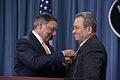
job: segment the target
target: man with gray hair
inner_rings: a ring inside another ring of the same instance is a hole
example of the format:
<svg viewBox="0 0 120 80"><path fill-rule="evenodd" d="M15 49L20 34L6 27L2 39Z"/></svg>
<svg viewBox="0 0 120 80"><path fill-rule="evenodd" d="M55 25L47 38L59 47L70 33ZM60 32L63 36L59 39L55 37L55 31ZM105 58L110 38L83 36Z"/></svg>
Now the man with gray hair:
<svg viewBox="0 0 120 80"><path fill-rule="evenodd" d="M74 28L72 32L75 36L75 40L78 41L78 42L80 45L77 51L76 52L77 56L76 60L72 61L74 62L68 66L66 71L65 76L67 78L83 78L85 80L104 80L106 79L106 75L107 59L107 53L103 45L97 37L96 34L96 28L97 24L96 17L90 12L82 12L78 13L75 17L74 26Z"/></svg>
<svg viewBox="0 0 120 80"><path fill-rule="evenodd" d="M52 37L56 35L57 23L57 19L51 15L46 13L42 13L44 14L41 14L35 19L34 24L34 30L29 34L19 39L16 44L16 53L15 57L14 74L16 76L22 76L39 77L61 77L62 73L63 69L64 71L64 66L61 64L69 62L73 59L70 59L71 55L72 57L76 56L76 55L73 50L67 50L56 52L54 51L53 47L48 44L48 42L51 38Z"/></svg>

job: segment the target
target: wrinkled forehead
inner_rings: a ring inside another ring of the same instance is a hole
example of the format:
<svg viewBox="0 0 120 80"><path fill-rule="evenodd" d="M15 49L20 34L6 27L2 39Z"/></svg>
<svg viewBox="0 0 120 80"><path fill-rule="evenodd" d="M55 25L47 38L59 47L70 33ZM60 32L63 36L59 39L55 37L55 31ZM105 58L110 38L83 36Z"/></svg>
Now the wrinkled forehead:
<svg viewBox="0 0 120 80"><path fill-rule="evenodd" d="M46 24L50 24L48 25L55 27L53 28L57 28L57 22L55 21L50 21Z"/></svg>

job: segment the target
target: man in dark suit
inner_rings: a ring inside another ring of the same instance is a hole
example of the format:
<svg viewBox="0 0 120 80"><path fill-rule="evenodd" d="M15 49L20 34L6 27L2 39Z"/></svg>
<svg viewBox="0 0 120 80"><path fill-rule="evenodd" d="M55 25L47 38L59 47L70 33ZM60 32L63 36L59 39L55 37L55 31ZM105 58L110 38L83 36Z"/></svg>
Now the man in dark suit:
<svg viewBox="0 0 120 80"><path fill-rule="evenodd" d="M75 35L75 40L79 42L80 44L80 46L77 52L76 51L77 56L76 60L72 61L74 62L68 66L65 74L65 77L70 78L83 78L85 80L105 80L106 76L107 59L107 54L105 49L103 45L99 40L96 35L96 26L97 22L95 17L92 13L88 12L81 12L77 14L75 18L74 24L74 28L72 33Z"/></svg>
<svg viewBox="0 0 120 80"><path fill-rule="evenodd" d="M70 57L76 55L73 50L67 50L56 52L54 50L48 43L48 42L52 37L56 35L57 23L57 19L51 15L46 13L42 13L44 14L41 14L35 19L34 24L34 30L29 34L28 35L21 38L17 41L16 46L15 62L14 69L14 75L17 76L23 76L46 77L62 77L59 75L60 76L56 76L61 73L63 72L60 72L64 70L64 66L62 64L68 61L68 62L71 61Z"/></svg>

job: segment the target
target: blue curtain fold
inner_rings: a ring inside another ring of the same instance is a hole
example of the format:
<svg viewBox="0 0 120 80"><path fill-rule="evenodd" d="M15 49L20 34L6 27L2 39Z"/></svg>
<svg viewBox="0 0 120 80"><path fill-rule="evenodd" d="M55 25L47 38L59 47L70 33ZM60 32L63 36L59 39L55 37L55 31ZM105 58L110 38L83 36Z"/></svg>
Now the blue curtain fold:
<svg viewBox="0 0 120 80"><path fill-rule="evenodd" d="M0 0L0 39L1 37L0 42L0 75L7 76L12 76L13 72L14 58L15 49L16 47L15 48L16 43L16 39L17 39L24 35L28 33L33 29L33 24L32 26L35 17L39 14L39 0L34 0L36 1L32 0Z"/></svg>
<svg viewBox="0 0 120 80"><path fill-rule="evenodd" d="M54 47L56 51L67 49L73 49L75 52L78 47L78 43L75 41L74 36L72 33L73 28L74 18L75 14L81 11L89 11L93 13L97 18L98 23L97 26L97 35L104 45L107 51L108 55L107 75L107 80L120 80L120 75L119 77L120 71L120 38L119 38L115 35L110 27L108 20L108 13L111 6L114 1L114 0L69 0L51 0L52 2L52 13L58 20L58 25L57 34L55 38L54 36L53 43L53 47ZM36 16L38 16L39 12L39 0L0 0L0 76L12 76L13 72L14 59L15 49L16 40L22 36L25 35L30 32L33 28L33 22Z"/></svg>

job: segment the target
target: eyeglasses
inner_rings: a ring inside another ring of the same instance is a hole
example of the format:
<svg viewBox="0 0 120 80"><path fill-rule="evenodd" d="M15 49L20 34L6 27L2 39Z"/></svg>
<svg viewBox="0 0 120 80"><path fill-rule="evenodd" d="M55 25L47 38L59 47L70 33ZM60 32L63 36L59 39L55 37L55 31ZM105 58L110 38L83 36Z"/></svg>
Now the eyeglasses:
<svg viewBox="0 0 120 80"><path fill-rule="evenodd" d="M73 30L79 29L79 26L74 26Z"/></svg>
<svg viewBox="0 0 120 80"><path fill-rule="evenodd" d="M80 28L87 28L83 26L74 26L73 30L76 30Z"/></svg>
<svg viewBox="0 0 120 80"><path fill-rule="evenodd" d="M56 31L56 28L53 26L49 26L51 25L45 24L50 27L52 32Z"/></svg>

